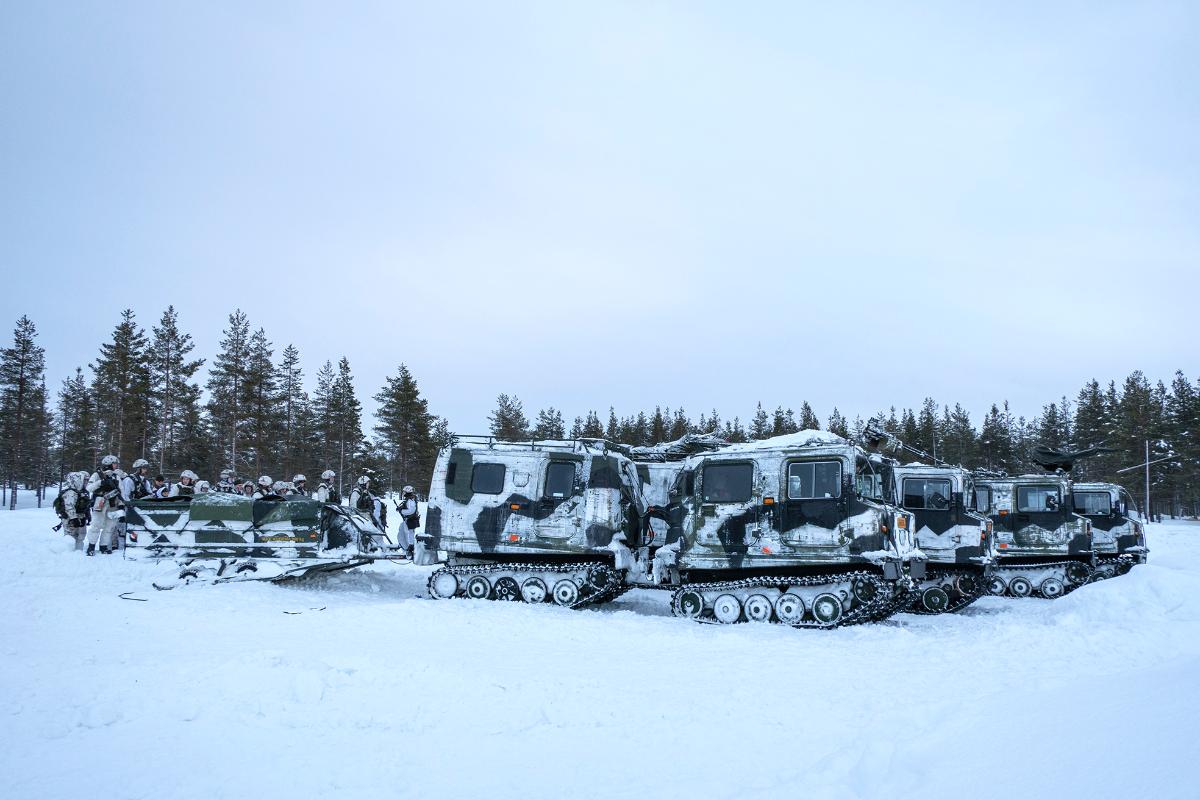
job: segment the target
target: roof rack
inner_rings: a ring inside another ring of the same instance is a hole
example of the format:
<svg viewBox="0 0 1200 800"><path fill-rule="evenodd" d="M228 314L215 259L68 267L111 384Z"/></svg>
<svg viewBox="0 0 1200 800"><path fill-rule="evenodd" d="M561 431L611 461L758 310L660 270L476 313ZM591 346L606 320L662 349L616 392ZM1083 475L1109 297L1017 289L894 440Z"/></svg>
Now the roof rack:
<svg viewBox="0 0 1200 800"><path fill-rule="evenodd" d="M600 447L606 451L613 447L607 440L594 438L550 439L538 439L518 441L503 439L491 434L455 434L454 439L455 444L462 442L473 444L484 445L490 448L497 446L504 446L514 448L527 448L533 451L549 450L574 451L580 443L586 446Z"/></svg>

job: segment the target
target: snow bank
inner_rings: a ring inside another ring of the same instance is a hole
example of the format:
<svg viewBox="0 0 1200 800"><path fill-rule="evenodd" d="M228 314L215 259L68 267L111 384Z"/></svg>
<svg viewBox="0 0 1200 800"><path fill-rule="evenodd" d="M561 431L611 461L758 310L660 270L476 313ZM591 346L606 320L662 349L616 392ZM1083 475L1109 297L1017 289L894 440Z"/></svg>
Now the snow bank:
<svg viewBox="0 0 1200 800"><path fill-rule="evenodd" d="M1151 564L1055 601L986 598L961 614L944 617L899 616L885 624L821 632L752 625L704 626L670 618L666 592L634 591L601 610L569 611L550 606L422 599L429 568L381 565L288 587L254 584L186 587L158 594L148 587L153 565L63 551L49 510L0 512L0 602L0 765L7 797L19 798L524 797L925 798L968 794L973 798L1195 796L1187 774L1200 730L1199 524L1150 525Z"/></svg>

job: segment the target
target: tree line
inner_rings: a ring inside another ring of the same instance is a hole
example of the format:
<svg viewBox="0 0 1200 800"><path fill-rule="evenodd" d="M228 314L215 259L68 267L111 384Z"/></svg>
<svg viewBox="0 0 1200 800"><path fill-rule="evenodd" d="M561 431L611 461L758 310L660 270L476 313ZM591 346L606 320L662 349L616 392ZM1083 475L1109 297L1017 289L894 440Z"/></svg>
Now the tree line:
<svg viewBox="0 0 1200 800"><path fill-rule="evenodd" d="M730 442L754 441L808 429L823 429L861 443L866 424L873 419L889 433L943 461L967 467L1016 474L1042 471L1030 458L1032 448L1041 445L1064 451L1103 446L1113 450L1079 461L1073 474L1074 479L1112 482L1127 486L1140 501L1145 476L1142 470L1117 471L1143 462L1147 440L1150 444L1150 467L1151 511L1174 516L1200 516L1200 380L1193 382L1177 371L1169 386L1160 380L1152 384L1141 371L1134 371L1121 383L1088 381L1070 401L1066 396L1045 405L1033 418L1014 414L1007 401L991 405L978 428L961 404L947 405L927 397L919 409L889 407L864 420L860 415L849 421L835 406L823 426L808 402L801 403L798 411L778 405L771 413L759 402L747 425L738 417L724 421L715 409L693 421L683 407L656 406L653 410L619 417L612 406L605 420L593 409L567 425L562 411L553 407L540 410L530 421L520 399L503 393L489 416L491 434L503 439L601 438L629 445L651 445L680 438L687 433L717 433Z"/></svg>
<svg viewBox="0 0 1200 800"><path fill-rule="evenodd" d="M114 453L125 467L143 457L169 477L188 467L210 478L228 467L249 478L268 474L287 481L294 473L332 468L342 481L368 472L384 490L410 484L421 490L428 487L437 450L454 439L445 420L431 413L413 375L403 363L376 393L376 416L368 431L348 358L325 362L316 372L314 390L308 392L299 350L288 343L279 353L263 328L254 328L241 309L230 314L213 363L192 357L194 343L171 306L147 332L126 309L86 370L81 364L52 396L45 383L45 352L37 343L36 325L24 315L15 325L11 346L0 349L0 471L4 503L14 508L16 487L58 485L67 471L94 467L105 453ZM1070 401L1065 395L1031 417L1016 415L1005 401L992 405L977 427L961 404L940 404L930 397L917 409L891 407L872 415L887 431L946 462L1016 474L1039 470L1029 457L1033 446L1078 449L1104 445L1115 450L1078 463L1075 478L1122 483L1140 497L1143 472L1117 472L1142 461L1149 440L1152 460L1150 486L1155 512L1194 516L1200 513L1200 384L1177 371L1169 385L1134 371L1120 383L1088 381ZM731 442L758 440L807 429L823 429L859 441L868 419L844 417L835 406L823 423L808 402L768 411L760 401L748 421L723 419L715 409L694 418L681 407L660 406L620 417L611 405L605 419L593 409L567 423L563 411L549 406L528 420L519 397L501 393L489 418L491 434L503 439L601 438L632 445L650 445L677 439L688 433L718 433Z"/></svg>
<svg viewBox="0 0 1200 800"><path fill-rule="evenodd" d="M172 305L147 332L126 309L86 370L79 365L52 398L45 384L45 351L37 342L36 325L24 315L15 326L12 346L0 350L0 476L3 480L3 503L14 509L18 485L33 487L41 501L42 486L59 484L67 471L94 468L104 454L115 454L127 469L134 459L145 458L156 471L170 477L187 468L212 478L226 468L251 479L266 474L287 481L296 473L334 469L340 481L370 473L379 489L428 485L436 452L449 436L445 420L431 414L413 375L403 363L373 397L380 405L368 436L349 360L327 361L316 371L314 391L306 391L300 351L289 343L279 353L263 328L252 329L248 316L240 309L229 315L218 352L200 383L204 360L191 357L195 346Z"/></svg>

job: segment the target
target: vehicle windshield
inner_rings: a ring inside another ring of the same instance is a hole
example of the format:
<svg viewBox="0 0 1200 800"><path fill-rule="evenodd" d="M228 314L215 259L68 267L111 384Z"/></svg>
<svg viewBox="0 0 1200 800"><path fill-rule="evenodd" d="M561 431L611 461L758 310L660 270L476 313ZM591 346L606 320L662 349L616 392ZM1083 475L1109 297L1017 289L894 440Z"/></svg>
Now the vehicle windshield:
<svg viewBox="0 0 1200 800"><path fill-rule="evenodd" d="M1058 486L1020 486L1017 490L1017 511L1022 512L1046 512L1059 510L1061 502Z"/></svg>
<svg viewBox="0 0 1200 800"><path fill-rule="evenodd" d="M943 478L905 478L903 482L904 487L903 506L912 509L945 510L949 508L951 496L951 480Z"/></svg>
<svg viewBox="0 0 1200 800"><path fill-rule="evenodd" d="M1105 491L1088 491L1084 492L1076 491L1073 496L1075 512L1086 515L1109 515L1112 509L1110 494Z"/></svg>

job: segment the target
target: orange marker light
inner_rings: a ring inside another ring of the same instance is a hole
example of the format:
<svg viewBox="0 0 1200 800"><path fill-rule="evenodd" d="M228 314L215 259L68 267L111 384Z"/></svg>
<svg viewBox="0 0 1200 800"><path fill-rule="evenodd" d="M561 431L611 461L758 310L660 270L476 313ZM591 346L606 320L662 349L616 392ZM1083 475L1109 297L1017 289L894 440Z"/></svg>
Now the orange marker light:
<svg viewBox="0 0 1200 800"><path fill-rule="evenodd" d="M765 545L761 547L763 554L772 554L772 551L770 547Z"/></svg>
<svg viewBox="0 0 1200 800"><path fill-rule="evenodd" d="M1000 549L1006 549L1008 548L1008 544L1006 543L1001 543L998 545Z"/></svg>
<svg viewBox="0 0 1200 800"><path fill-rule="evenodd" d="M764 505L772 505L776 502L773 497L765 497L763 501Z"/></svg>
<svg viewBox="0 0 1200 800"><path fill-rule="evenodd" d="M512 542L516 542L519 540L519 536L515 534L510 534L509 539Z"/></svg>
<svg viewBox="0 0 1200 800"><path fill-rule="evenodd" d="M1005 516L1008 514L1008 510L1004 509L1002 509L997 513L1001 516Z"/></svg>
<svg viewBox="0 0 1200 800"><path fill-rule="evenodd" d="M514 503L510 504L510 509L513 510L520 510L521 506L519 505L521 504Z"/></svg>

